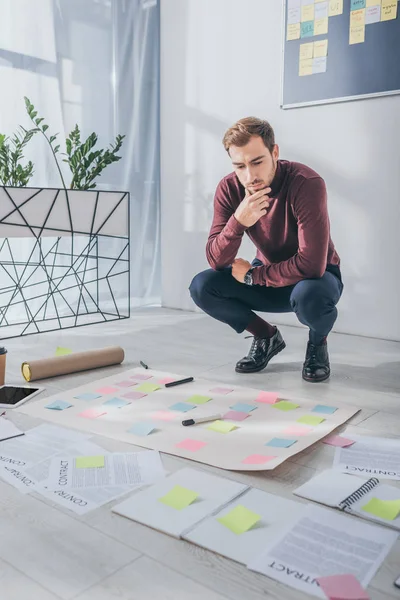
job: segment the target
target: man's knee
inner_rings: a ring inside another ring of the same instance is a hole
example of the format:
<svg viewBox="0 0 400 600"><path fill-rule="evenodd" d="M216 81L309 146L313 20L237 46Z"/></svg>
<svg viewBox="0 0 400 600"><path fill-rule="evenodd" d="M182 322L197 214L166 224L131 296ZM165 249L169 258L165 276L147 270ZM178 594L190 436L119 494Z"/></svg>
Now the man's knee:
<svg viewBox="0 0 400 600"><path fill-rule="evenodd" d="M227 275L225 271L216 271L212 269L208 269L197 274L193 279L189 287L190 294L195 304L201 308L207 301L207 298L221 286L221 282Z"/></svg>
<svg viewBox="0 0 400 600"><path fill-rule="evenodd" d="M292 293L290 301L294 312L301 313L308 321L334 308L335 304L334 300L330 294L322 278L318 279L303 280L296 285Z"/></svg>

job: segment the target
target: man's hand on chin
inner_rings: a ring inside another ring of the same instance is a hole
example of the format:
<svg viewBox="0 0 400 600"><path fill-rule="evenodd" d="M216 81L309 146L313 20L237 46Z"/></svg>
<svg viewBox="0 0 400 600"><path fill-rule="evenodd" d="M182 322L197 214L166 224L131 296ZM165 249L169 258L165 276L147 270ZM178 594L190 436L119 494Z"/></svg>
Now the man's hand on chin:
<svg viewBox="0 0 400 600"><path fill-rule="evenodd" d="M243 283L244 283L244 279L245 275L251 267L253 265L247 261L243 259L239 258L234 260L232 264L232 275L238 282Z"/></svg>

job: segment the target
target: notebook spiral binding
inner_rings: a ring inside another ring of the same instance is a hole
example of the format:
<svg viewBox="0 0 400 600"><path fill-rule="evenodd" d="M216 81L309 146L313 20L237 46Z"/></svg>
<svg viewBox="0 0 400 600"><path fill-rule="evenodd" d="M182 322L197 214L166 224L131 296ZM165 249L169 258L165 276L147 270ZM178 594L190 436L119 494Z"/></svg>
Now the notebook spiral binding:
<svg viewBox="0 0 400 600"><path fill-rule="evenodd" d="M351 505L358 501L380 483L378 478L371 478L362 485L354 492L346 498L339 504L339 508L343 510L351 508Z"/></svg>

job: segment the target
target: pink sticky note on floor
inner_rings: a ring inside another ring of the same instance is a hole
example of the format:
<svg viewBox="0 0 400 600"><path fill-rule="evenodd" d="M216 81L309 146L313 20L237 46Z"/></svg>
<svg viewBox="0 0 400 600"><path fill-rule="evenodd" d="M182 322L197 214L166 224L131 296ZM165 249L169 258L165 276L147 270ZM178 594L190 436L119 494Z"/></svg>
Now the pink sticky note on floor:
<svg viewBox="0 0 400 600"><path fill-rule="evenodd" d="M238 411L237 411L232 410L223 415L224 420L238 421L242 421L248 417L250 416L249 413Z"/></svg>
<svg viewBox="0 0 400 600"><path fill-rule="evenodd" d="M281 432L283 435L292 436L303 436L308 434L313 431L313 427L304 426L300 426L294 425L288 427Z"/></svg>
<svg viewBox="0 0 400 600"><path fill-rule="evenodd" d="M254 454L245 458L242 462L242 464L264 464L276 458L276 456L268 456L256 454Z"/></svg>
<svg viewBox="0 0 400 600"><path fill-rule="evenodd" d="M175 381L175 379L170 377L166 377L164 378L159 380L158 382L160 385L164 385L171 382Z"/></svg>
<svg viewBox="0 0 400 600"><path fill-rule="evenodd" d="M233 390L233 389L221 387L216 387L212 389L211 388L210 392L218 394L222 394L225 395L232 392Z"/></svg>
<svg viewBox="0 0 400 600"><path fill-rule="evenodd" d="M139 374L135 374L137 375L131 376L131 379L144 380L142 381L152 378L152 375Z"/></svg>
<svg viewBox="0 0 400 600"><path fill-rule="evenodd" d="M176 447L190 451L195 452L207 445L205 442L195 440L188 438L177 444L176 443Z"/></svg>
<svg viewBox="0 0 400 600"><path fill-rule="evenodd" d="M78 416L83 418L94 419L106 414L108 414L106 412L98 409L88 409L78 414Z"/></svg>
<svg viewBox="0 0 400 600"><path fill-rule="evenodd" d="M166 421L173 420L177 414L172 411L157 411L159 412L155 412L152 416L153 419L156 419Z"/></svg>
<svg viewBox="0 0 400 600"><path fill-rule="evenodd" d="M99 388L95 390L98 393L103 395L110 394L118 393L119 390L117 388L110 386L104 386L106 387Z"/></svg>
<svg viewBox="0 0 400 600"><path fill-rule="evenodd" d="M122 387L126 388L127 387L131 387L135 385L137 385L137 383L131 380L127 381L116 382L117 387Z"/></svg>
<svg viewBox="0 0 400 600"><path fill-rule="evenodd" d="M370 596L368 594L363 588L354 575L350 574L343 575L336 575L317 578L317 581L325 594L329 600L370 600Z"/></svg>
<svg viewBox="0 0 400 600"><path fill-rule="evenodd" d="M346 447L350 446L355 443L355 441L338 435L333 435L321 441L325 444L326 444L338 447Z"/></svg>
<svg viewBox="0 0 400 600"><path fill-rule="evenodd" d="M136 400L146 396L147 394L141 392L137 392L133 391L132 392L128 392L128 393L123 395L123 398L131 399L132 400Z"/></svg>
<svg viewBox="0 0 400 600"><path fill-rule="evenodd" d="M260 393L255 400L257 402L270 404L274 404L278 401L279 397L277 393L272 392L268 392L262 391L264 392L260 392Z"/></svg>

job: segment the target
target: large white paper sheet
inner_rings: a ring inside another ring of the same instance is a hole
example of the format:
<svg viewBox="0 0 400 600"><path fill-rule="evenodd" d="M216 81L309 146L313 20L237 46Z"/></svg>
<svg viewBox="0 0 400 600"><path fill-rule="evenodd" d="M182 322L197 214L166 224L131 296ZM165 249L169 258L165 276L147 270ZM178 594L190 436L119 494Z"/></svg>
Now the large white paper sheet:
<svg viewBox="0 0 400 600"><path fill-rule="evenodd" d="M366 477L375 476L379 478L383 478L395 480L400 480L400 441L398 440L381 438L367 437L352 435L355 443L348 447L336 449L334 460L334 468L341 470L343 472Z"/></svg>

